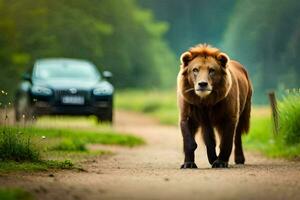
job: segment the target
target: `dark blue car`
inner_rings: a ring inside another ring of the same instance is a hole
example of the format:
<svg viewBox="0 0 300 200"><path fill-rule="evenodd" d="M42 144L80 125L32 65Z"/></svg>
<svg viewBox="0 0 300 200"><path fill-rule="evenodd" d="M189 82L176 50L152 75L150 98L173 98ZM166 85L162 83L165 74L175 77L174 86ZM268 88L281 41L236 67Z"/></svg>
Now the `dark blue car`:
<svg viewBox="0 0 300 200"><path fill-rule="evenodd" d="M36 61L30 73L24 74L22 83L20 85L16 94L15 111L17 121L20 121L22 117L26 120L30 120L42 115L93 115L97 116L98 120L112 123L113 119L113 101L114 87L107 81L111 77L111 73L107 71L103 72L103 78L95 66L95 65L90 62L84 60L60 58L51 58L47 59L40 59Z"/></svg>

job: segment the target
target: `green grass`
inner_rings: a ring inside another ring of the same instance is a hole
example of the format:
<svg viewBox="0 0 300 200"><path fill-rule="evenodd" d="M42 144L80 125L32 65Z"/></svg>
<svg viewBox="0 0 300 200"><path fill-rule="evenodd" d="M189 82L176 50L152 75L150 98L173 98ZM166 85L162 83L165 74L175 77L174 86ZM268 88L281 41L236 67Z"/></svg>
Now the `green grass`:
<svg viewBox="0 0 300 200"><path fill-rule="evenodd" d="M0 132L0 160L4 160L23 161L30 161L34 162L40 160L40 153L38 149L33 145L30 136L26 136L22 133L17 130L12 129L8 127L4 127Z"/></svg>
<svg viewBox="0 0 300 200"><path fill-rule="evenodd" d="M96 131L77 129L78 130L63 128L56 129L54 128L49 128L27 127L23 128L13 127L8 128L14 132L18 133L19 132L25 136L31 136L33 140L37 143L42 146L46 146L55 143L55 140L59 139L59 142L62 149L66 146L65 150L73 150L67 148L74 148L72 147L67 147L68 146L77 145L80 149L78 150L83 150L82 145L91 144L101 144L118 145L132 147L144 144L143 139L127 134L123 134L116 132L112 130L94 130ZM0 127L0 132L2 132L6 129L4 127Z"/></svg>
<svg viewBox="0 0 300 200"><path fill-rule="evenodd" d="M300 143L300 95L298 94L292 94L294 95L289 95L283 99L283 101L279 103L279 115L280 131L280 135L284 136L283 137L283 140L288 144L292 145L296 145Z"/></svg>
<svg viewBox="0 0 300 200"><path fill-rule="evenodd" d="M78 130L73 129L61 128L57 129L53 128L44 128L32 127L28 127L23 130L24 134L34 136L39 139L41 143L47 143L47 140L52 139L57 139L62 140L66 139L70 140L75 143L84 144L101 144L118 145L132 147L144 144L144 142L141 138L137 137L127 134L119 133L112 130L94 130L96 131L91 130L77 129ZM46 139L42 139L43 136Z"/></svg>
<svg viewBox="0 0 300 200"><path fill-rule="evenodd" d="M52 147L51 146L51 150L62 151L88 151L87 147L86 147L85 143L83 143L79 141L70 139L63 139L62 141Z"/></svg>
<svg viewBox="0 0 300 200"><path fill-rule="evenodd" d="M0 199L3 200L32 200L33 198L31 194L30 193L18 188L0 188Z"/></svg>
<svg viewBox="0 0 300 200"><path fill-rule="evenodd" d="M99 126L95 127L90 127L89 130L74 127L70 128L64 127L62 123L60 128L48 128L38 127L38 125L32 126L12 127L14 126L0 126L0 134L2 134L0 138L0 172L13 171L38 171L50 169L74 169L83 160L105 154L109 154L112 152L104 151L95 151L88 148L88 144L97 144L118 145L130 147L141 145L145 143L143 139L133 136L113 131L110 127ZM49 118L43 121L51 121Z"/></svg>
<svg viewBox="0 0 300 200"><path fill-rule="evenodd" d="M176 91L174 88L174 91L151 91L129 90L119 91L116 96L116 105L117 109L139 112L149 115L158 119L161 123L171 125L178 125L178 115Z"/></svg>
<svg viewBox="0 0 300 200"><path fill-rule="evenodd" d="M284 139L285 135L281 131L276 138L273 134L273 129L272 124L271 117L260 117L256 117L251 119L251 126L249 134L243 136L243 142L246 148L247 149L261 152L265 155L269 157L275 158L279 158L279 157L291 159L296 159L300 157L300 144L288 144Z"/></svg>

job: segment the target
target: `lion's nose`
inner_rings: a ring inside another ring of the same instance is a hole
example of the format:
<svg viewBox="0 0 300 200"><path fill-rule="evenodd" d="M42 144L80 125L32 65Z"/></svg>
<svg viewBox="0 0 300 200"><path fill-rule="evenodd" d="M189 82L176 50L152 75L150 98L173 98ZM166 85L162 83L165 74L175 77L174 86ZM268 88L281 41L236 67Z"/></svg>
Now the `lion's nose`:
<svg viewBox="0 0 300 200"><path fill-rule="evenodd" d="M208 82L202 82L204 81L200 82L197 84L201 87L199 88L206 88L208 86Z"/></svg>

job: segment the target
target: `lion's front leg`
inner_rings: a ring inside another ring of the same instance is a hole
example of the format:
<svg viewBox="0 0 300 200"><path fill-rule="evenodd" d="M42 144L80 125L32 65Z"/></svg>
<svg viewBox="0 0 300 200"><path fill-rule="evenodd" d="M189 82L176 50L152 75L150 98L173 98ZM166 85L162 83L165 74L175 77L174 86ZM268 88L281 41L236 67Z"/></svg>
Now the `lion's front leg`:
<svg viewBox="0 0 300 200"><path fill-rule="evenodd" d="M181 165L181 169L192 168L197 168L196 164L194 162L194 152L197 147L197 145L194 137L197 130L197 127L194 126L196 125L192 123L191 120L187 119L185 120L181 120L180 125L183 138L184 153L185 155L184 163L185 164Z"/></svg>
<svg viewBox="0 0 300 200"><path fill-rule="evenodd" d="M222 126L218 127L218 131L220 135L220 152L218 156L218 159L214 161L214 162L212 165L213 168L227 168L230 155L232 150L233 142L233 138L235 131L235 123L233 122L224 122Z"/></svg>
<svg viewBox="0 0 300 200"><path fill-rule="evenodd" d="M213 127L208 123L210 122L206 122L202 124L201 130L203 139L206 146L207 154L208 159L210 164L213 164L214 161L217 160L216 149L215 150L216 144L216 142Z"/></svg>

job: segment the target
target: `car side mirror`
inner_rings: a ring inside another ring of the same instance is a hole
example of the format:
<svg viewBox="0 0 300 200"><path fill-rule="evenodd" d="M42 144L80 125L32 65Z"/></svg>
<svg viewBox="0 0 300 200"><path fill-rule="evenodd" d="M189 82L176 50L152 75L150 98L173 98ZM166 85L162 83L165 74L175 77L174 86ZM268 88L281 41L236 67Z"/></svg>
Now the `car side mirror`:
<svg viewBox="0 0 300 200"><path fill-rule="evenodd" d="M104 71L103 73L103 77L108 80L112 78L113 75L112 74L110 71Z"/></svg>
<svg viewBox="0 0 300 200"><path fill-rule="evenodd" d="M31 76L29 73L24 73L22 76L22 78L23 80L31 82L32 81Z"/></svg>

